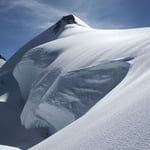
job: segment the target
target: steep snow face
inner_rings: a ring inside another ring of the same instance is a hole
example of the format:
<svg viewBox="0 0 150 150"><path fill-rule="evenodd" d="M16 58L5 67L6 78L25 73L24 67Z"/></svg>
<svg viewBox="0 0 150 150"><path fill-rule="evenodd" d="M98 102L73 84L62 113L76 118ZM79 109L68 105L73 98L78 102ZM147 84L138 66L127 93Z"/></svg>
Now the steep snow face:
<svg viewBox="0 0 150 150"><path fill-rule="evenodd" d="M75 122L38 145L29 150L41 150L50 147L55 150L70 150L87 149L91 150L108 149L114 150L119 149L123 150L130 149L140 149L149 150L150 148L149 134L150 124L149 126L150 118L149 120L150 110L149 92L150 86L150 68L149 70L150 58L149 60L150 54L148 50L146 53L135 58L132 62L132 66L124 80L114 89L106 96L100 101L87 113L82 117Z"/></svg>
<svg viewBox="0 0 150 150"><path fill-rule="evenodd" d="M98 30L92 29L75 16L70 15L64 17L53 26L29 42L22 48L1 68L0 72L4 71L9 72L13 71L13 75L17 81L22 95L25 101L25 105L21 114L21 123L27 128L44 127L48 127L50 132L53 133L63 128L65 128L30 150L41 150L50 148L54 150L69 150L88 149L92 150L107 149L119 149L123 150L128 149L150 149L149 132L149 92L150 84L149 79L150 73L149 69L150 59L150 28L123 30ZM78 120L71 124L69 124L78 118Z"/></svg>
<svg viewBox="0 0 150 150"><path fill-rule="evenodd" d="M28 128L32 127L47 126L54 132L64 127L84 114L97 102L116 86L125 76L128 72L129 68L132 68L133 62L138 58L146 53L149 53L149 28L128 30L97 30L73 24L67 24L67 28L65 28L61 34L59 39L52 41L46 43L36 47L25 53L22 59L14 69L13 74L18 82L22 93L27 100L21 115L21 122ZM20 71L23 75L23 76L19 74Z"/></svg>
<svg viewBox="0 0 150 150"><path fill-rule="evenodd" d="M44 49L43 53L47 52L50 53L53 51L61 51L60 53L53 62L47 64L45 68L39 77L39 80L33 84L30 94L21 116L22 121L26 127L35 126L40 124L48 126L53 126L56 130L62 128L66 124L62 124L61 119L57 119L57 114L65 114L66 110L68 111L63 119L69 123L73 120L72 115L73 115L75 119L78 111L75 107L66 106L65 101L70 104L74 101L78 109L80 105L87 111L86 106L92 106L91 101L95 103L101 98L99 94L104 93L103 88L109 88L106 86L120 77L122 68L126 73L123 75L126 75L125 79L100 101L87 113L82 117L76 121L37 146L30 149L32 150L36 149L41 150L50 147L55 150L65 150L92 149L96 150L103 149L146 149L150 149L149 134L149 91L150 86L149 79L150 73L149 69L150 59L149 43L150 28L142 28L144 29L116 30L99 30L89 29L85 32L74 34L68 38L66 37L41 45L41 46L31 50L30 53L34 53L42 48ZM119 72L116 78L112 78L112 71ZM56 124L63 125L58 127ZM27 52L25 56L30 55ZM31 120L30 115L32 116L33 120ZM104 73L102 77L100 73ZM64 119L67 115L68 119Z"/></svg>
<svg viewBox="0 0 150 150"><path fill-rule="evenodd" d="M13 57L11 57L7 63L2 67L1 71L12 71L16 65L21 59L24 54L31 49L44 43L48 42L61 38L63 36L62 33L63 32L67 29L68 32L66 33L69 33L64 35L68 36L73 34L71 33L82 32L82 31L83 28L91 28L87 25L81 20L77 17L73 15L69 15L64 17L63 17L55 24L51 27L46 30L34 38L22 47L15 53ZM81 30L75 29L79 27L78 26L82 27L82 28Z"/></svg>
<svg viewBox="0 0 150 150"><path fill-rule="evenodd" d="M130 69L123 81L117 86L88 112L84 116L38 145L30 149L33 150L41 150L49 148L56 150L69 150L88 149L92 150L107 149L119 149L123 150L128 149L150 149L149 132L149 117L150 109L149 107L150 71L149 67L150 63L150 50L149 52L150 44L149 38L150 32L150 28L145 28L141 29L123 30L106 31L91 30L87 33L76 34L69 38L63 38L40 46L30 51L32 54L41 49L44 49L43 53L49 53L60 50L61 51L54 61L50 63L45 63L45 68L39 77L39 80L33 84L30 94L21 116L22 117L22 121L27 127L34 126L39 120L39 124L50 126L54 126L56 130L60 128L57 124L62 124L61 120L57 115L57 113L63 115L66 111L64 107L71 112L64 116L74 115L75 118L77 109L69 109L63 101L67 101L67 104L72 102L80 102L85 99L85 94L92 102L97 94L97 91L101 93L108 83L112 83L110 79L113 76L109 74L112 70L120 73L123 65L125 67L123 71ZM70 124L72 117L66 119ZM31 122L30 114L35 121ZM96 85L102 88L95 88ZM25 56L30 55L27 52ZM100 72L104 73L102 77ZM117 81L114 77L113 81ZM115 70L119 68L119 71ZM120 77L120 74L116 78ZM82 93L84 98L82 99Z"/></svg>
<svg viewBox="0 0 150 150"><path fill-rule="evenodd" d="M129 63L125 62L111 62L108 63L91 67L73 71L61 74L61 72L57 78L57 74L54 74L50 71L46 77L42 81L37 84L33 85L28 99L21 116L22 121L24 125L28 128L35 126L39 126L44 123L48 123L47 126L51 125L56 131L60 129L73 121L78 118L86 112L101 98L105 95L114 87L121 81L128 71ZM49 85L50 81L54 82L53 83ZM41 76L37 81L41 80Z"/></svg>
<svg viewBox="0 0 150 150"><path fill-rule="evenodd" d="M30 91L34 81L38 81L38 76L43 72L45 68L49 63L53 62L60 53L60 51L55 51L51 54L45 53L40 52L41 60L32 55L30 60L27 58L23 57L24 54L34 47L38 45L58 39L62 37L62 31L69 31L80 32L77 28L77 26L81 26L81 20L80 25L74 16L69 16L67 17L63 17L60 21L59 31L56 34L54 30L57 25L56 24L36 37L25 45L10 59L0 68L0 120L2 120L0 124L0 144L14 146L26 149L34 145L44 139L50 134L47 128L35 128L27 129L21 124L20 117L21 113ZM20 67L16 70L16 75L17 81L12 74L12 72L17 63L20 61L21 58L23 60L19 64ZM0 66L4 63L3 57L0 57ZM69 37L69 32L64 35ZM37 62L37 68L35 65ZM64 123L64 126L68 124ZM19 85L17 82L18 79ZM84 28L83 26L82 24L82 28ZM53 129L53 125L51 128Z"/></svg>

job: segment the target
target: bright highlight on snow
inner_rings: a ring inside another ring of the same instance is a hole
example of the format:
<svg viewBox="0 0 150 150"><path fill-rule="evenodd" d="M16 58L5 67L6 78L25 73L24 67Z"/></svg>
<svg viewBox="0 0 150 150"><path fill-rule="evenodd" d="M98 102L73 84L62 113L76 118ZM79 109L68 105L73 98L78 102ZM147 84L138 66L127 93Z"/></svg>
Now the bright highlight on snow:
<svg viewBox="0 0 150 150"><path fill-rule="evenodd" d="M8 97L8 93L1 95L0 98L0 102L6 102ZM2 86L1 84L0 86Z"/></svg>
<svg viewBox="0 0 150 150"><path fill-rule="evenodd" d="M14 104L20 110L18 114L21 120L20 126L25 128L23 134L25 135L28 129L35 129L33 137L35 141L26 142L27 136L24 136L24 140L20 140L13 145L21 148L34 146L29 150L46 150L50 148L53 150L100 150L109 149L114 150L119 149L123 150L130 149L142 149L146 150L150 149L149 132L150 125L149 122L150 109L149 105L150 73L150 28L146 28L117 30L100 30L91 28L75 16L71 15L64 17L51 27L30 41L25 45L9 60L4 64L0 70L0 84L3 80L3 89L1 95L7 92L12 94L12 99L21 99ZM7 88L13 83L19 89L16 93L11 89ZM37 143L47 137L47 139L38 144ZM21 98L16 97L18 92Z"/></svg>
<svg viewBox="0 0 150 150"><path fill-rule="evenodd" d="M21 149L13 147L8 146L0 145L0 150L21 150Z"/></svg>

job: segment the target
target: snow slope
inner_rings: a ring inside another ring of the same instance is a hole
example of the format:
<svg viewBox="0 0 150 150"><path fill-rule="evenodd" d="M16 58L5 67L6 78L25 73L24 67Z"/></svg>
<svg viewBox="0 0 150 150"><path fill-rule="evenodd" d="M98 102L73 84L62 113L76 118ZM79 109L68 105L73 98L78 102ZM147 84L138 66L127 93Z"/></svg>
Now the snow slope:
<svg viewBox="0 0 150 150"><path fill-rule="evenodd" d="M0 145L0 150L21 150L21 149L13 147L8 146Z"/></svg>
<svg viewBox="0 0 150 150"><path fill-rule="evenodd" d="M27 43L22 47L7 61L6 65L3 66L1 70L2 72L3 70L5 71L7 70L12 71L16 65L21 59L24 54L25 53L30 50L30 49L40 45L44 43L52 41L58 39L62 33L67 28L71 28L77 24L79 25L77 26L83 26L90 27L87 25L81 20L77 17L76 16L68 15L69 16L65 16L61 19L55 24L40 34L38 35ZM65 26L69 24L70 26ZM74 31L70 33L72 34ZM80 32L79 30L78 32ZM69 32L68 34L70 34Z"/></svg>
<svg viewBox="0 0 150 150"><path fill-rule="evenodd" d="M0 68L0 120L3 120L0 125L0 144L7 145L16 146L25 149L32 146L36 144L47 137L51 131L49 133L47 128L43 127L39 128L35 128L27 129L22 125L20 119L20 115L24 106L26 99L24 96L24 93L21 93L17 82L12 73L15 66L20 60L24 54L26 52L32 48L48 41L55 40L60 34L64 29L66 24L76 24L75 20L73 16L68 16L67 19L64 17L53 26L36 37L32 40L30 41L26 44L11 58ZM83 24L81 25L86 26L83 22L76 18L78 20L78 24ZM20 71L20 75L24 77L24 73L23 75ZM1 59L1 66L4 61ZM35 73L34 77L37 74ZM26 82L23 83L26 84Z"/></svg>
<svg viewBox="0 0 150 150"><path fill-rule="evenodd" d="M3 120L0 125L0 144L7 145L16 146L25 149L34 145L49 136L49 133L47 128L43 127L37 129L37 128L26 129L21 123L20 119L20 115L24 106L26 99L23 97L24 93L21 93L17 82L12 73L15 66L17 64L24 54L26 52L31 48L45 42L53 40L57 38L64 28L66 23L66 18L65 17L60 20L60 21L50 28L30 41L26 44L11 58L0 68L0 120ZM71 18L69 22L69 24L74 23L75 23L73 19L72 21L72 16L68 17ZM23 75L20 71L20 75L24 77L24 73ZM0 59L1 61L1 65L4 61ZM59 27L60 22L61 26ZM57 33L56 30L56 26L57 28ZM24 84L26 83L25 81Z"/></svg>
<svg viewBox="0 0 150 150"><path fill-rule="evenodd" d="M70 23L65 26L65 30L60 34L59 39L45 43L32 49L25 53L21 60L14 69L13 74L18 82L23 96L27 101L21 115L21 120L26 128L44 126L51 127L52 133L64 127L82 115L90 109L98 100L104 96L122 80L128 71L130 65L127 61L131 59L128 55L123 57L118 55L119 60L115 60L117 57L111 58L109 59L104 56L102 61L101 55L107 49L98 50L102 43L107 44L105 39L97 40L106 34L105 31L100 31L92 29L90 27L83 25L79 25L75 23L71 24ZM107 33L114 34L114 31L106 32ZM111 43L115 44L115 42L110 41L110 45ZM120 32L118 30L117 38ZM91 36L93 39L91 42ZM90 41L87 43L88 39ZM122 41L124 39L124 35ZM119 42L118 40L115 41Z"/></svg>
<svg viewBox="0 0 150 150"><path fill-rule="evenodd" d="M150 62L149 55L145 54L146 55L140 56L133 61L132 67L129 72L125 79L111 92L94 106L87 114L66 128L57 133L56 134L40 144L30 149L33 150L40 150L47 149L47 147L51 147L51 149L58 150L77 150L79 149L90 150L119 149L124 150L129 149L142 149L146 150L150 149L149 132L149 117L150 113L149 102L149 87L150 89L149 78L150 74L149 67Z"/></svg>
<svg viewBox="0 0 150 150"><path fill-rule="evenodd" d="M53 112L61 114L64 113L75 116L78 113L66 112L69 108L65 106L63 100L79 102L85 100L89 101L84 95L83 99L81 95L81 88L71 91L72 86L78 88L82 83L86 83L84 87L85 93L87 94L86 86L90 85L88 81L93 84L92 88L102 79L94 68L98 65L103 66L109 73L109 69L114 70L118 68L116 64L112 68L112 63L115 62L122 67L121 63L125 64L129 64L129 70L125 78L110 92L99 101L96 104L92 109L79 119L65 128L31 149L32 150L45 150L48 148L55 150L77 150L82 149L87 150L122 149L120 150L129 149L150 149L149 132L150 127L149 124L149 103L150 73L149 67L150 63L150 50L149 52L150 44L150 28L146 28L125 30L97 30L89 28L84 28L79 33L69 36L65 36L69 29L63 33L64 38L47 43L33 49L23 57L23 61L36 51L51 53L51 51L61 51L59 55L52 63L45 64L46 67L38 77L38 83L35 79L28 99L21 116L22 122L28 127L38 124L53 125L56 130L64 126L59 127L55 126L62 123L60 119L57 120ZM80 74L85 69L84 73L88 75L87 82L85 75L80 81ZM94 90L87 96L91 96L90 100L94 100L92 95L96 95ZM13 71L16 79L20 79L17 76L17 71ZM90 72L92 66L94 73L87 73L87 69ZM29 114L36 118L31 121ZM72 120L72 116L69 117L68 122L69 124ZM76 26L76 30L80 30L82 29ZM92 79L93 74L99 76L96 79L95 75ZM101 89L96 88L99 92L101 92ZM109 64L107 69L105 64ZM47 86L48 82L51 87ZM17 81L21 83L21 79ZM33 62L35 60L30 58ZM101 88L106 87L102 85Z"/></svg>
<svg viewBox="0 0 150 150"><path fill-rule="evenodd" d="M49 149L58 150L110 150L142 149L146 150L150 149L149 121L149 99L150 77L150 28L131 29L121 30L101 30L93 29L87 25L75 16L70 15L64 17L53 26L29 42L23 47L1 68L0 72L3 76L10 73L17 85L21 98L24 103L23 107L19 107L21 112L17 114L21 117L21 123L28 129L37 129L35 133L42 127L48 128L47 135L55 134L29 150L45 150ZM26 145L28 143L25 137ZM30 133L29 137L33 138Z"/></svg>

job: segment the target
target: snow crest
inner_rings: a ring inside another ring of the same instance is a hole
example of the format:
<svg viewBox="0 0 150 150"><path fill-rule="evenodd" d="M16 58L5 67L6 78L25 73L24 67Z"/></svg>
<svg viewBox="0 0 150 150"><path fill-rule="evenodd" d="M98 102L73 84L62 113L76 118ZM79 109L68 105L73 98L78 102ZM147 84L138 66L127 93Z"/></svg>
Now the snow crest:
<svg viewBox="0 0 150 150"><path fill-rule="evenodd" d="M17 80L25 104L21 113L21 123L27 128L47 127L50 133L54 133L61 129L63 129L46 140L30 149L33 150L41 150L50 148L54 150L69 150L88 149L93 150L106 149L110 149L114 150L119 149L123 150L128 149L150 149L149 130L150 126L149 122L150 106L149 102L150 76L150 71L149 67L150 63L150 28L133 29L125 30L98 30L87 27L84 23L74 16L70 15L62 18L59 22L29 42L23 47L2 67L0 71L3 71L13 73L15 84ZM8 92L0 90L3 94ZM0 84L3 85L2 79Z"/></svg>

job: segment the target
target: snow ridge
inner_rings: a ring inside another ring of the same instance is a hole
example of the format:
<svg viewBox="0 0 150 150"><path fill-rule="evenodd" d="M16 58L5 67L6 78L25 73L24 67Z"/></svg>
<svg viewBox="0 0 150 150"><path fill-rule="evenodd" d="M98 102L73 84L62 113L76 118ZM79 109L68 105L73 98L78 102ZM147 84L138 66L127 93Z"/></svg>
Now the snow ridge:
<svg viewBox="0 0 150 150"><path fill-rule="evenodd" d="M64 28L62 27L68 24L75 24L85 27L90 27L82 21L77 17L73 15L69 15L67 16L62 17L62 19L58 21L55 25L54 29L53 30L55 34L59 32L61 28Z"/></svg>
<svg viewBox="0 0 150 150"><path fill-rule="evenodd" d="M150 111L149 91L150 87L150 71L149 67L150 61L150 28L133 29L125 30L99 30L93 29L87 26L78 18L72 15L64 17L54 25L30 41L17 52L0 70L0 93L2 97L0 119L2 118L1 127L1 137L2 145L6 140L2 137L6 136L2 130L5 122L9 120L9 122L15 118L17 122L7 123L8 129L16 129L12 136L23 133L23 141L18 135L16 139L8 138L7 144L11 146L15 139L14 147L18 144L20 148L27 148L54 133L58 132L49 138L31 149L32 150L46 150L50 148L54 150L69 150L88 149L93 150L106 149L110 149L114 150L119 149L123 150L130 149L142 149L146 150L150 149L149 131L150 127L150 121L149 117ZM7 118L2 117L6 111ZM16 128L16 123L18 124L19 132ZM21 126L19 117L21 117L21 122L23 126ZM16 109L18 110L16 116ZM30 132L33 131L34 135Z"/></svg>
<svg viewBox="0 0 150 150"><path fill-rule="evenodd" d="M38 35L28 42L15 53L13 57L11 57L1 69L1 71L12 71L16 65L22 58L25 53L29 51L33 48L41 45L48 42L61 38L63 36L68 36L68 34L72 33L70 34L76 34L76 32L82 32L82 30L87 30L83 28L89 28L87 29L88 31L90 27L85 23L77 17L74 15L69 15L65 16L61 19L55 24L46 30L42 32L42 33ZM66 32L68 30L73 28L73 32L72 30L67 32L67 35ZM81 30L78 29L80 25L81 28L82 26ZM66 34L63 34L64 33Z"/></svg>

